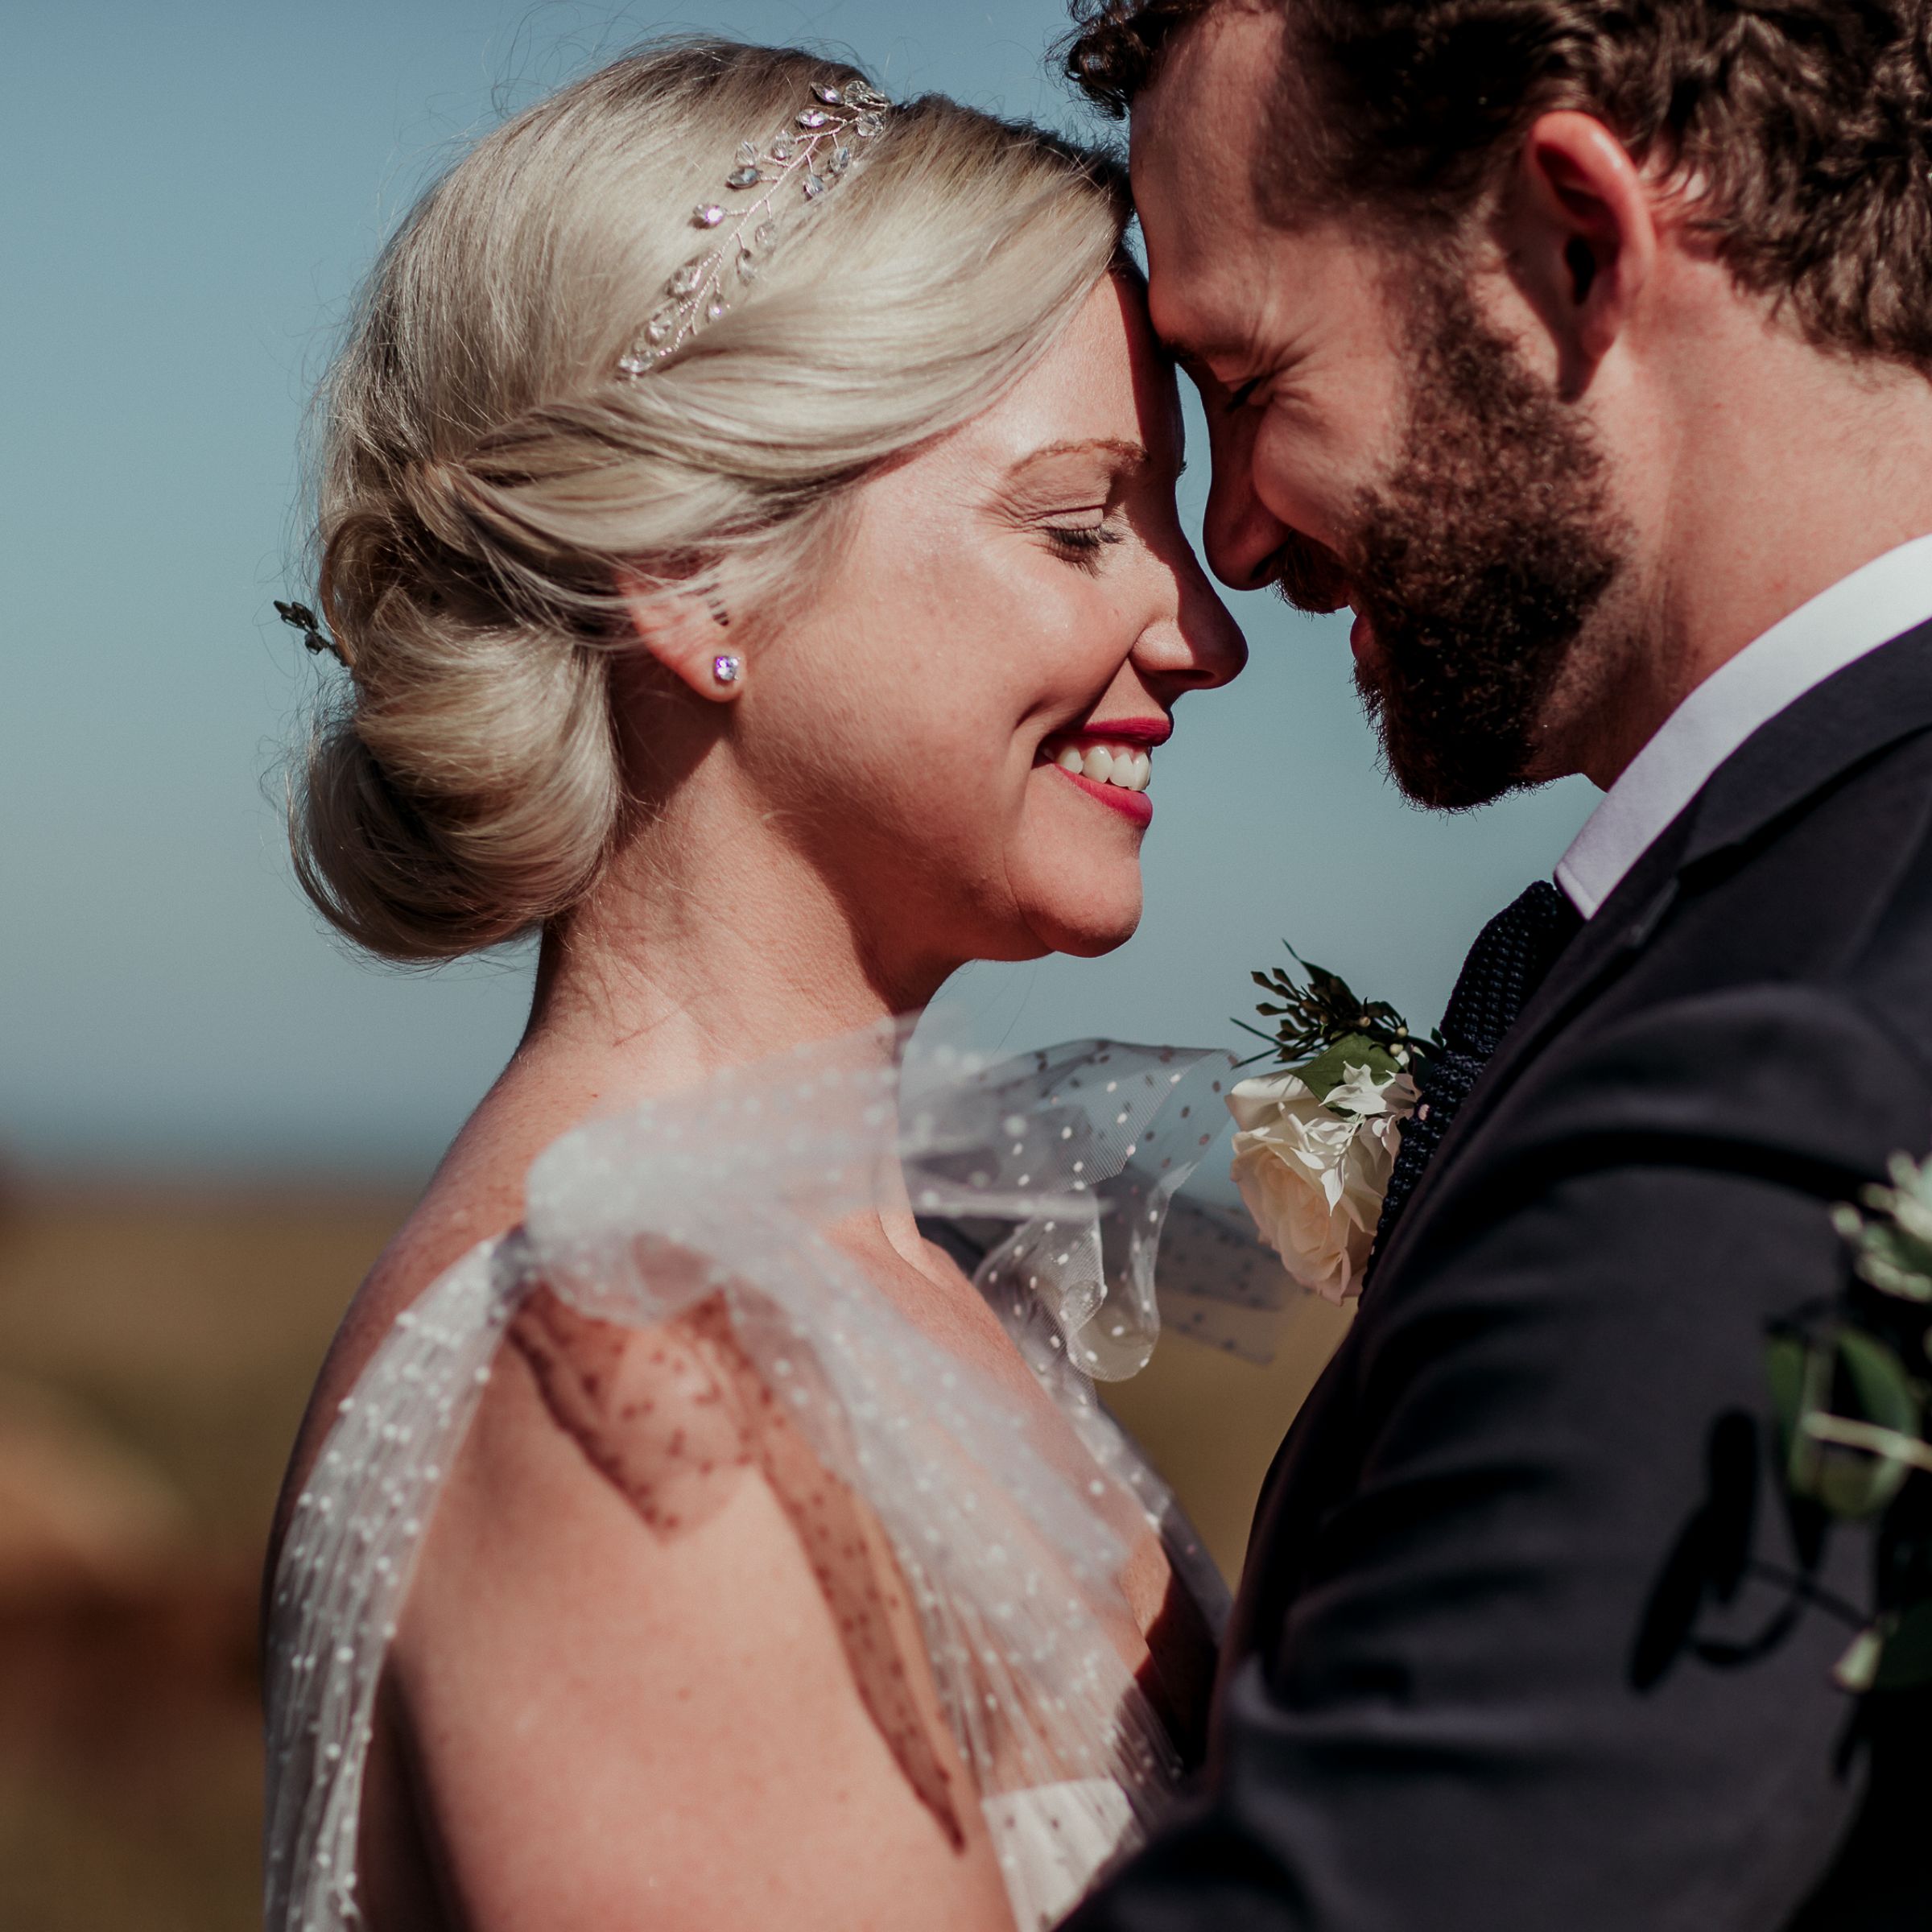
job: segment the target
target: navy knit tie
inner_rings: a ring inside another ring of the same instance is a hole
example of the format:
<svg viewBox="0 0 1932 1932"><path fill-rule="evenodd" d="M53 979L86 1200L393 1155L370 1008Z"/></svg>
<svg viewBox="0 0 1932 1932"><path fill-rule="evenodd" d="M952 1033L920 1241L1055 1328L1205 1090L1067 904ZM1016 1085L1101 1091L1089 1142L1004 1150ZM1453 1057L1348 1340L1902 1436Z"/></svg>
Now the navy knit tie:
<svg viewBox="0 0 1932 1932"><path fill-rule="evenodd" d="M1583 922L1567 898L1550 882L1539 880L1484 927L1467 956L1441 1022L1443 1046L1423 1059L1416 1075L1422 1097L1415 1113L1402 1125L1399 1148L1378 1224L1373 1253L1385 1251L1393 1226L1460 1106L1486 1063Z"/></svg>

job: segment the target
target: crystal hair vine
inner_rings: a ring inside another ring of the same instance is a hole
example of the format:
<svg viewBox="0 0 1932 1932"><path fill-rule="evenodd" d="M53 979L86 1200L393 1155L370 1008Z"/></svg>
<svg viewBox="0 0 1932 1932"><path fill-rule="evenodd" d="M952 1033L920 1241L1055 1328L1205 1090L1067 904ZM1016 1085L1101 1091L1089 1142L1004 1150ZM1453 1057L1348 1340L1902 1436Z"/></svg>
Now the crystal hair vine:
<svg viewBox="0 0 1932 1932"><path fill-rule="evenodd" d="M667 283L664 303L647 319L642 334L617 362L618 370L630 378L646 375L682 349L704 325L724 316L761 270L780 233L786 213L821 198L842 180L884 130L891 101L862 80L812 84L812 101L762 150L749 139L739 144L733 170L725 179L726 198L701 202L689 217L694 228L721 233L718 243L690 257ZM749 201L737 198L762 190Z"/></svg>

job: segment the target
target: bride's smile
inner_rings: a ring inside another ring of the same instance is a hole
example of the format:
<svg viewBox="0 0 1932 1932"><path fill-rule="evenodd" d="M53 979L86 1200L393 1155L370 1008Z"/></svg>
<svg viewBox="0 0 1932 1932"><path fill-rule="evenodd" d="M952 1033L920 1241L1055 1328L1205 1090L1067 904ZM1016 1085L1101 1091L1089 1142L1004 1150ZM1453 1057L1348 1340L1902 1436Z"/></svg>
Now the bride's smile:
<svg viewBox="0 0 1932 1932"><path fill-rule="evenodd" d="M1090 796L1143 827L1152 821L1153 803L1144 796L1151 781L1151 746L1164 741L1172 729L1169 720L1123 719L1097 721L1080 732L1054 735L1042 744L1039 761L1073 778Z"/></svg>

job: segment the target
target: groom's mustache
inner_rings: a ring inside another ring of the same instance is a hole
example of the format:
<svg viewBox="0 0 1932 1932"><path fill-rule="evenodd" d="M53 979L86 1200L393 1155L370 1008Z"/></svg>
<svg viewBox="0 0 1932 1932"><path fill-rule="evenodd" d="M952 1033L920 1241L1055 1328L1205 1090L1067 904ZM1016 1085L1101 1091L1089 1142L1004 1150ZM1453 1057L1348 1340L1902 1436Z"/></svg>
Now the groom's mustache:
<svg viewBox="0 0 1932 1932"><path fill-rule="evenodd" d="M1325 614L1340 609L1352 601L1352 579L1335 551L1301 533L1290 530L1269 561L1278 594L1294 608L1310 614Z"/></svg>

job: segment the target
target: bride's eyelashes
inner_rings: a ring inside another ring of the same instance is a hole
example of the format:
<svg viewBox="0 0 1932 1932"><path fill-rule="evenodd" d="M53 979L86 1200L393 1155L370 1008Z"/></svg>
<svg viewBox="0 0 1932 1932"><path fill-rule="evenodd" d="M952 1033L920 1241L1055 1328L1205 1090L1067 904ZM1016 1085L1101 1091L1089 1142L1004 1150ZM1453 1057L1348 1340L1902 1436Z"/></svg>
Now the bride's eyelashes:
<svg viewBox="0 0 1932 1932"><path fill-rule="evenodd" d="M1125 533L1107 523L1095 525L1043 525L1041 530L1052 548L1065 559L1090 572L1100 569L1105 549L1125 541Z"/></svg>

